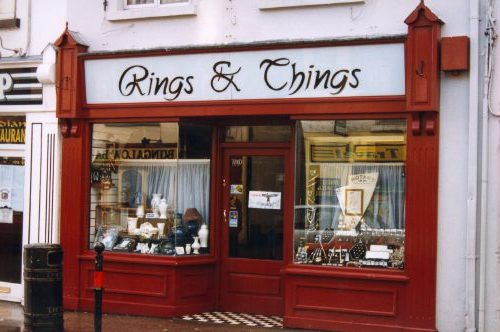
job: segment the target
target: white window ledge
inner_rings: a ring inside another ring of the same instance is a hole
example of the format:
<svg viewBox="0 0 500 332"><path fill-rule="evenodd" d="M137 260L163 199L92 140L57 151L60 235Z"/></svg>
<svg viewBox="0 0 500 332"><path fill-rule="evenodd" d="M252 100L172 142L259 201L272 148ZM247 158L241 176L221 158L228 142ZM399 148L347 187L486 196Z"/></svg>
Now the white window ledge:
<svg viewBox="0 0 500 332"><path fill-rule="evenodd" d="M196 5L192 3L192 1L185 3L174 3L166 5L148 7L126 8L125 9L123 0L109 0L106 12L106 19L110 21L130 20L134 19L155 18L163 17L182 16L196 15Z"/></svg>
<svg viewBox="0 0 500 332"><path fill-rule="evenodd" d="M366 0L259 0L259 8L262 10L276 9L285 8L306 7L313 6L319 6L339 4L350 4L365 3Z"/></svg>

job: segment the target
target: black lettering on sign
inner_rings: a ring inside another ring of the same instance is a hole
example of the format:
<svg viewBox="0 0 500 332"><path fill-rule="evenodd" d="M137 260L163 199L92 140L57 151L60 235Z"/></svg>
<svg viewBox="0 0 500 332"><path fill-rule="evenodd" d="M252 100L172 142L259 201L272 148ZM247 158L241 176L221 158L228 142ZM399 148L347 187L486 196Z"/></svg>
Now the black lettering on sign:
<svg viewBox="0 0 500 332"><path fill-rule="evenodd" d="M302 91L326 90L332 95L338 95L347 87L354 89L358 87L360 83L359 76L362 70L358 68L350 69L343 68L333 69L317 69L314 64L308 65L307 69L302 69L294 62L287 58L284 57L275 59L265 59L260 63L260 67L263 71L263 77L265 85L272 90L277 91L288 89L290 96Z"/></svg>
<svg viewBox="0 0 500 332"><path fill-rule="evenodd" d="M233 77L241 71L241 66L235 71L229 71L231 66L231 62L227 61L218 61L213 66L213 70L215 74L211 80L211 86L214 91L219 92L223 92L227 90L231 85L237 90L235 91L240 91L239 87L236 84Z"/></svg>
<svg viewBox="0 0 500 332"><path fill-rule="evenodd" d="M118 86L120 93L124 96L162 95L165 100L171 101L177 99L182 93L191 94L194 92L192 80L194 80L194 76L187 76L161 77L157 76L155 72L151 72L144 66L138 65L134 65L125 69L120 77Z"/></svg>

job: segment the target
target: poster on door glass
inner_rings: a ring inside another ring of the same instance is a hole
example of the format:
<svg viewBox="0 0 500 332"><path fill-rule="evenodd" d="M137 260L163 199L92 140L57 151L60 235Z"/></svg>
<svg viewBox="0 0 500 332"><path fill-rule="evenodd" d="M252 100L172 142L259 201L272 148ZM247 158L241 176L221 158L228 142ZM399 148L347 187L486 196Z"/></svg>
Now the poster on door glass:
<svg viewBox="0 0 500 332"><path fill-rule="evenodd" d="M5 187L0 187L0 208L10 208L11 206L11 188Z"/></svg>
<svg viewBox="0 0 500 332"><path fill-rule="evenodd" d="M265 209L275 209L279 210L281 207L281 192L256 191L250 191L249 193L248 208Z"/></svg>
<svg viewBox="0 0 500 332"><path fill-rule="evenodd" d="M0 223L13 223L13 211L11 207L12 202L11 201L11 192L12 194L11 188L4 187L0 187Z"/></svg>
<svg viewBox="0 0 500 332"><path fill-rule="evenodd" d="M0 223L7 223L12 224L13 222L13 210L10 208L7 207L3 208L4 207L0 208Z"/></svg>

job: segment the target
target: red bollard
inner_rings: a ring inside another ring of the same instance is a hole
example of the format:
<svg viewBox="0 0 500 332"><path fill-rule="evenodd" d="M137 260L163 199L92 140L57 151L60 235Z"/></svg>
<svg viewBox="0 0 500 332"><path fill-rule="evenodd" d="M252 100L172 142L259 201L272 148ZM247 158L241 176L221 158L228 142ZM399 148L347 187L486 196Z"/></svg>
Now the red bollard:
<svg viewBox="0 0 500 332"><path fill-rule="evenodd" d="M103 244L98 241L94 247L94 249L96 252L95 262L94 285L95 298L94 309L94 332L101 332L102 328L102 304L103 282L103 258L102 253L105 248Z"/></svg>

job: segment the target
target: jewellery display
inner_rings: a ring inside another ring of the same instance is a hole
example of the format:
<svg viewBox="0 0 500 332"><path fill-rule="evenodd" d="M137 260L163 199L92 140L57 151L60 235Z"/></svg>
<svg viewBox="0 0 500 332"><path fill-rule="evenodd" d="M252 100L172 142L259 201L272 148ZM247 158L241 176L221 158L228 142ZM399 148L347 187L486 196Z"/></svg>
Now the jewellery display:
<svg viewBox="0 0 500 332"><path fill-rule="evenodd" d="M376 229L368 227L362 220L355 229L345 230L339 227L339 230L324 229L313 232L308 230L305 231L306 237L299 238L298 245L295 250L294 261L297 264L307 264L329 266L364 267L377 268L404 269L404 245L405 233L404 229Z"/></svg>
<svg viewBox="0 0 500 332"><path fill-rule="evenodd" d="M298 264L306 264L330 266L360 267L398 269L404 269L404 252L405 232L404 228L397 228L388 226L399 224L383 218L392 217L387 214L387 198L377 188L379 178L384 177L385 171L377 171L347 175L347 181L341 181L330 173L322 179L321 175L321 167L312 170L312 177L316 185L313 189L312 182L307 185L306 205L299 205L302 209L300 222L295 224L301 225L302 229L296 229L297 243L294 253L294 262ZM319 199L312 194L318 195L318 190L321 194ZM371 203L376 199L376 207Z"/></svg>
<svg viewBox="0 0 500 332"><path fill-rule="evenodd" d="M349 251L346 249L342 249L341 245L340 247L336 248L329 249L328 252L327 260L324 265L343 266L345 262L346 263L349 262Z"/></svg>
<svg viewBox="0 0 500 332"><path fill-rule="evenodd" d="M107 250L112 250L112 249L117 241L118 240L119 228L114 226L104 227L106 226L100 226L97 231L95 239L95 243L100 242L104 245L106 251Z"/></svg>
<svg viewBox="0 0 500 332"><path fill-rule="evenodd" d="M150 249L148 253L151 254L157 253L158 251L157 252L158 248L158 244L156 243L152 243Z"/></svg>
<svg viewBox="0 0 500 332"><path fill-rule="evenodd" d="M137 251L143 254L148 253L150 249L148 243L138 243L135 251Z"/></svg>
<svg viewBox="0 0 500 332"><path fill-rule="evenodd" d="M176 216L173 209L162 210L159 214L164 214L166 218L154 216L147 218L145 216L152 213L148 210L143 217L136 217L137 208L121 208L121 212L114 212L116 208L110 212L104 207L98 207L101 216L100 226L96 228L96 232L92 241L93 245L97 240L105 245L105 250L119 252L125 252L155 255L181 255L208 254L208 229L207 224L200 225L201 217L197 209L191 208L186 210L183 221L183 215L179 213ZM112 225L102 225L103 221L112 220ZM182 253L175 247L184 247ZM163 198L160 202L160 206L165 202ZM173 227L176 221L178 226ZM140 209L144 207L139 204Z"/></svg>
<svg viewBox="0 0 500 332"><path fill-rule="evenodd" d="M353 260L359 260L364 258L367 250L366 247L366 245L362 239L358 239L358 240L352 247L349 252L350 254L350 258Z"/></svg>
<svg viewBox="0 0 500 332"><path fill-rule="evenodd" d="M123 238L119 241L117 243L113 248L112 250L115 251L131 252L134 248L136 244L136 239L128 237L124 238Z"/></svg>

